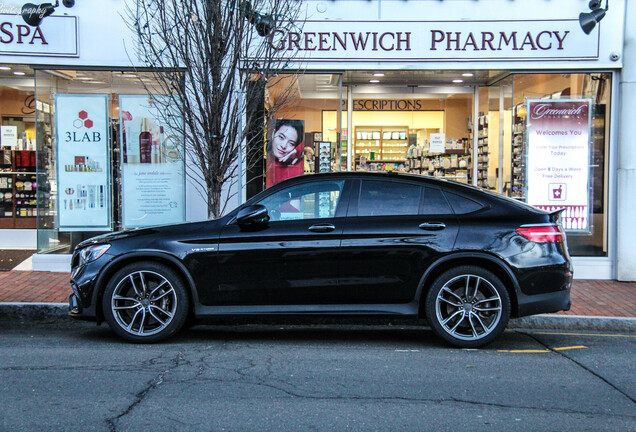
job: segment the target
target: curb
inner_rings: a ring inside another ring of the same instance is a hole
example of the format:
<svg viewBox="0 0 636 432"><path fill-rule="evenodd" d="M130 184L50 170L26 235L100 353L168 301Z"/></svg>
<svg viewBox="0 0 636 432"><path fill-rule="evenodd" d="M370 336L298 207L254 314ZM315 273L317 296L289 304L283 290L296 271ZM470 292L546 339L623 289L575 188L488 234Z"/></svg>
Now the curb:
<svg viewBox="0 0 636 432"><path fill-rule="evenodd" d="M620 317L586 316L568 315L542 314L520 318L511 319L508 324L507 329L549 329L572 330L590 330L605 331L628 332L636 332L636 318Z"/></svg>
<svg viewBox="0 0 636 432"><path fill-rule="evenodd" d="M622 332L636 332L636 318L591 316L583 316L543 314L509 320L507 329L543 329L611 331ZM68 304L64 303L0 303L0 321L68 321ZM359 320L364 323L369 320ZM346 322L351 324L351 319Z"/></svg>
<svg viewBox="0 0 636 432"><path fill-rule="evenodd" d="M30 320L34 321L51 320L53 321L68 320L68 303L26 303L12 302L10 303L0 303L0 321L26 321Z"/></svg>

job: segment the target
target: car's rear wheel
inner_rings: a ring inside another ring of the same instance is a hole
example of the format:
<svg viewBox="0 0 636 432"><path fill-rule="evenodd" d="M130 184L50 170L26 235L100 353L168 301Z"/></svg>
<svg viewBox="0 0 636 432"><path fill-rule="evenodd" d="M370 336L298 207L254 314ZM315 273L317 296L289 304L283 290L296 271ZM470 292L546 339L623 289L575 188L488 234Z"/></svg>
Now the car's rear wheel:
<svg viewBox="0 0 636 432"><path fill-rule="evenodd" d="M115 333L127 340L140 343L156 342L172 336L183 327L187 317L189 300L187 291L180 277L171 269L163 265L152 262L140 262L125 266L111 278L104 292L102 303L105 319Z"/></svg>
<svg viewBox="0 0 636 432"><path fill-rule="evenodd" d="M439 336L453 345L461 347L477 347L490 343L504 331L510 316L510 300L509 295L504 285L498 277L488 270L475 266L461 266L447 271L440 275L433 283L427 295L425 305L426 317L434 332Z"/></svg>

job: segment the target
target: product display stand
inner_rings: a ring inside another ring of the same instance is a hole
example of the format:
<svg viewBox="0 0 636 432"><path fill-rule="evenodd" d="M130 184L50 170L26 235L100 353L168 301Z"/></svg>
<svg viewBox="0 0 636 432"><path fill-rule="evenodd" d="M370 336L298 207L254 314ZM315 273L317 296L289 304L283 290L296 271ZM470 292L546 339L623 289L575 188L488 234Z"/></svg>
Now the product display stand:
<svg viewBox="0 0 636 432"><path fill-rule="evenodd" d="M488 115L480 115L478 121L478 126L477 130L478 132L477 177L477 182L478 186L487 189L489 188L488 179L488 164L489 160L488 141Z"/></svg>
<svg viewBox="0 0 636 432"><path fill-rule="evenodd" d="M525 199L526 174L525 159L525 134L526 110L525 105L518 105L513 108L513 133L511 179L511 197L518 199Z"/></svg>
<svg viewBox="0 0 636 432"><path fill-rule="evenodd" d="M465 139L447 139L445 153L431 154L428 151L428 145L424 146L424 150L420 147L412 147L409 151L408 157L409 173L418 174L436 177L464 183L468 183L469 179L469 155L464 147Z"/></svg>
<svg viewBox="0 0 636 432"><path fill-rule="evenodd" d="M36 152L27 150L10 150L0 150L0 184L0 229L13 228L31 229L36 228L37 198Z"/></svg>
<svg viewBox="0 0 636 432"><path fill-rule="evenodd" d="M355 170L372 171L399 171L403 172L407 170L406 163L406 159L408 147L408 135L409 131L407 126L359 126L355 128L355 135L354 152L356 160Z"/></svg>

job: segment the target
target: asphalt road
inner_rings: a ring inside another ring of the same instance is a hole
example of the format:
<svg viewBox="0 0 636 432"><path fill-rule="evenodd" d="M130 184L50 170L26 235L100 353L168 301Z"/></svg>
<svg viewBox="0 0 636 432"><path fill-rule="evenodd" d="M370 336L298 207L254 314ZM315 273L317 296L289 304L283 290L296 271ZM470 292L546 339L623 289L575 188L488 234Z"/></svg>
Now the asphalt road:
<svg viewBox="0 0 636 432"><path fill-rule="evenodd" d="M520 330L508 330L498 342L480 350L452 349L440 343L427 328L392 326L292 326L286 325L198 326L184 332L176 339L160 345L132 345L116 339L107 328L81 322L68 324L0 324L0 431L130 431L134 430L157 431L306 431L493 431L526 430L549 431L636 431L636 335Z"/></svg>

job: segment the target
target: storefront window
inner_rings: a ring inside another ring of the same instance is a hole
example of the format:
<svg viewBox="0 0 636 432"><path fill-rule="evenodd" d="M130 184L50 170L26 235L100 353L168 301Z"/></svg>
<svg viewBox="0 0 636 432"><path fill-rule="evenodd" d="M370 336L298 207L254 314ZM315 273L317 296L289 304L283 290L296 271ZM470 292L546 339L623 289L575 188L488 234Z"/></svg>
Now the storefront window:
<svg viewBox="0 0 636 432"><path fill-rule="evenodd" d="M254 175L248 181L248 190L253 190L252 195L259 189L250 186L249 182L261 182L266 188L289 177L320 172L340 171L346 162L348 135L346 128L346 118L342 110L342 80L340 75L328 73L320 74L305 73L300 75L281 75L266 89L264 101L264 117L268 119L265 132L266 140L263 169L265 173L264 178Z"/></svg>
<svg viewBox="0 0 636 432"><path fill-rule="evenodd" d="M28 66L14 65L10 66L0 66L0 198L0 229L34 229L36 224L36 162L35 141L36 135L34 87L33 72Z"/></svg>
<svg viewBox="0 0 636 432"><path fill-rule="evenodd" d="M316 158L313 164L306 163L302 173L346 169L349 155L352 171L392 171L431 176L470 184L532 204L550 211L566 208L562 215L572 256L607 256L607 182L609 105L611 73L563 74L515 74L509 71L350 71L342 74L342 91L340 91L340 75L307 73L298 78L291 101L272 118L297 122L304 127L305 140L302 146ZM551 122L563 121L563 131L569 131L569 124L577 126L577 135L556 137L548 130L552 145L590 150L577 166L547 166L561 157L569 161L574 154L564 149L556 149L558 156L544 157L527 151L537 142L529 136L533 125L528 117L529 101L552 101L558 111L574 100L589 104L590 116L580 121L566 114L560 120L553 114ZM549 186L556 190L547 203L533 202L532 194ZM281 84L270 89L266 97L265 109L272 107L285 87ZM545 167L552 179L543 186L536 173ZM582 188L574 172L584 173L589 185ZM574 199L575 188L583 190L583 197ZM547 165L542 168L534 165L537 158ZM567 195L568 180L574 182ZM579 145L572 140L583 140Z"/></svg>
<svg viewBox="0 0 636 432"><path fill-rule="evenodd" d="M514 120L515 140L513 144L513 196L549 211L564 208L562 219L567 232L570 252L573 256L607 256L608 246L607 224L609 116L610 110L611 73L563 73L559 74L514 74Z"/></svg>
<svg viewBox="0 0 636 432"><path fill-rule="evenodd" d="M145 88L153 89L155 76L150 72L140 72L80 70L36 70L35 84L36 90L35 108L37 135L37 253L71 253L76 244L85 239L105 232L185 220L185 186L183 137L162 123L155 101L161 96L149 97Z"/></svg>

